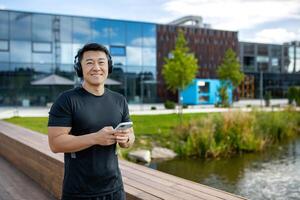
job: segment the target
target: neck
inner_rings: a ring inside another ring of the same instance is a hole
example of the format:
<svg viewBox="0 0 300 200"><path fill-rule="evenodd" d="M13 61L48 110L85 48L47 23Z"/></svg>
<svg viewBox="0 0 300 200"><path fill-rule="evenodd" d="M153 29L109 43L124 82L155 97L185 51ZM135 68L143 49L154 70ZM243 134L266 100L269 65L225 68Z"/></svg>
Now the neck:
<svg viewBox="0 0 300 200"><path fill-rule="evenodd" d="M97 96L100 96L104 94L104 84L97 85L97 86L87 84L85 81L82 83L82 87L87 91L90 93L91 93Z"/></svg>

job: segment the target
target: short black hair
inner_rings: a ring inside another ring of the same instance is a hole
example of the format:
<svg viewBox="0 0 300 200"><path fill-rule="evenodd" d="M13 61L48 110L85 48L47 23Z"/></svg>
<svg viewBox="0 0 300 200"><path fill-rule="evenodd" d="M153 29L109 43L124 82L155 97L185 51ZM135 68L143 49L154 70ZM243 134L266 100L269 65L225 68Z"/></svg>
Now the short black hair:
<svg viewBox="0 0 300 200"><path fill-rule="evenodd" d="M104 46L100 44L96 43L89 43L85 44L82 48L78 50L77 55L76 54L75 59L77 58L79 63L81 63L81 60L82 62L84 52L91 51L101 51L105 53L106 54L108 61L110 58L110 54L107 48Z"/></svg>

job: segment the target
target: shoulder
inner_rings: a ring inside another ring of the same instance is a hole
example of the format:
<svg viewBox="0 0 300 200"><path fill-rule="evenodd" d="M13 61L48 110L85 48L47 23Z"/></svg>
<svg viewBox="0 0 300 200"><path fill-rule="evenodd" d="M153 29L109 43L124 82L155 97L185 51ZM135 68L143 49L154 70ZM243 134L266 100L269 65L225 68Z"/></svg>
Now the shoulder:
<svg viewBox="0 0 300 200"><path fill-rule="evenodd" d="M107 94L109 96L115 99L121 100L125 100L124 99L126 100L125 95L124 97L122 94L121 94L106 88L105 91Z"/></svg>
<svg viewBox="0 0 300 200"><path fill-rule="evenodd" d="M74 96L78 96L80 92L80 87L75 87L77 88L73 88L62 92L59 96L59 97L64 98L68 98Z"/></svg>
<svg viewBox="0 0 300 200"><path fill-rule="evenodd" d="M59 94L54 103L70 103L73 98L79 96L80 88L78 87L74 88L73 88L65 91Z"/></svg>
<svg viewBox="0 0 300 200"><path fill-rule="evenodd" d="M120 108L124 108L124 106L127 107L128 105L126 98L121 94L110 90L106 88L106 93L108 94L106 94L110 100L108 101L115 103L117 106L118 104Z"/></svg>

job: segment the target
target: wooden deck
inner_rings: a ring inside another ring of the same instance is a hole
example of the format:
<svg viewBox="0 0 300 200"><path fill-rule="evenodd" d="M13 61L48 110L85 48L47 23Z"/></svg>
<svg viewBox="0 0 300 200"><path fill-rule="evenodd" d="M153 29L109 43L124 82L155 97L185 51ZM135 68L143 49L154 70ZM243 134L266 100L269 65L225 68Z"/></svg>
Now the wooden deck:
<svg viewBox="0 0 300 200"><path fill-rule="evenodd" d="M50 193L46 191L39 185L34 181L23 173L18 170L10 163L0 156L0 200L55 200L55 199Z"/></svg>
<svg viewBox="0 0 300 200"><path fill-rule="evenodd" d="M47 136L30 130L1 121L0 122L0 154L8 160L15 166L26 174L47 190L57 198L59 198L61 193L61 183L63 175L63 154L53 154L48 147ZM240 200L245 198L206 186L155 170L123 160L119 160L120 167L123 178L127 199L168 199L173 200L178 199L195 200L193 199L212 200Z"/></svg>

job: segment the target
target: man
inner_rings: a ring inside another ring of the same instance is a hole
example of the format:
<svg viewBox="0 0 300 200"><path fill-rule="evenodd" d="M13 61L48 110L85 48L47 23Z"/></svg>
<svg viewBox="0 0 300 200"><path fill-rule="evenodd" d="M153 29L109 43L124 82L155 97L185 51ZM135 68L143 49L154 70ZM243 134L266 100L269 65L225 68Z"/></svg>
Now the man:
<svg viewBox="0 0 300 200"><path fill-rule="evenodd" d="M116 153L116 144L123 148L129 148L133 143L135 138L134 133L132 128L121 131L117 131L113 129L121 122L126 122L130 121L128 106L126 100L123 96L104 87L104 83L108 76L112 71L112 62L111 57L106 47L95 43L89 43L79 50L75 59L75 63L74 67L79 77L83 78L82 86L72 89L61 94L54 103L49 112L48 133L49 143L51 150L55 153L64 152L65 169L62 199L65 200L87 199L91 200L106 199L125 199L125 194L117 157Z"/></svg>

